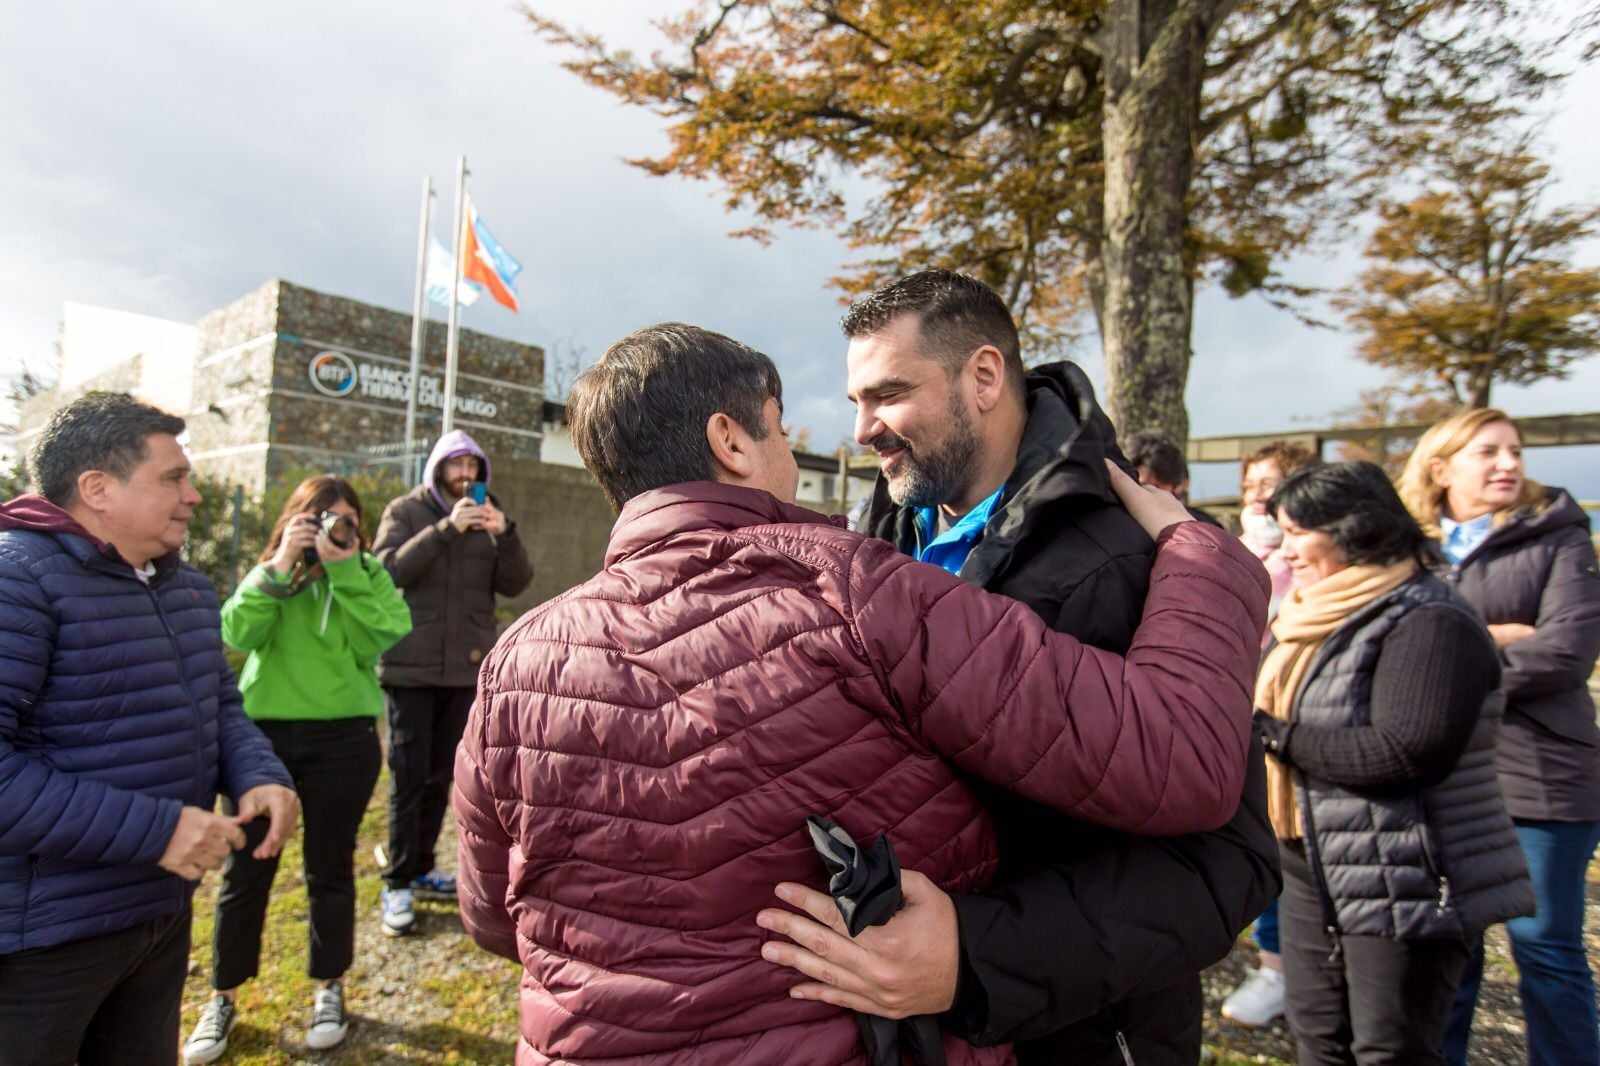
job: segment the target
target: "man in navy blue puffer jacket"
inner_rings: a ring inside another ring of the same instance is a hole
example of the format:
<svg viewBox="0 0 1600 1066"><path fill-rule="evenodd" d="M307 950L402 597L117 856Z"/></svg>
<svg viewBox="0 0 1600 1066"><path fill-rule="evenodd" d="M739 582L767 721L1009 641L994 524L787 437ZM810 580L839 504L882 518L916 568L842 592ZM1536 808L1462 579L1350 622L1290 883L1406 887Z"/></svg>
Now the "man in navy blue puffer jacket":
<svg viewBox="0 0 1600 1066"><path fill-rule="evenodd" d="M184 422L122 394L92 393L53 414L32 457L42 495L24 495L0 506L0 1061L18 1066L174 1063L177 1053L179 1004L187 965L192 885L245 842L241 825L260 816L270 819L262 856L278 851L294 827L298 806L289 775L246 715L221 645L218 596L209 581L178 558L198 496L178 437ZM219 791L235 798L239 813L230 819L212 812Z"/></svg>

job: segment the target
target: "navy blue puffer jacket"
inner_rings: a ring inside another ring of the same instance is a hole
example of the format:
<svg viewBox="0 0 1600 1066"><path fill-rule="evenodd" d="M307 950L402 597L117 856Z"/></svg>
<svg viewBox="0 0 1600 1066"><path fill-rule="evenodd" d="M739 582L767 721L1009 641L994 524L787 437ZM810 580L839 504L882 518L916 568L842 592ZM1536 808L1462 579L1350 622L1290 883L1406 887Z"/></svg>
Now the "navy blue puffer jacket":
<svg viewBox="0 0 1600 1066"><path fill-rule="evenodd" d="M218 595L208 580L173 555L160 560L148 585L124 562L41 496L24 496L0 507L0 955L107 934L180 911L192 886L157 866L185 804L211 809L219 790L235 797L264 783L292 784L260 730L247 719L221 643Z"/></svg>

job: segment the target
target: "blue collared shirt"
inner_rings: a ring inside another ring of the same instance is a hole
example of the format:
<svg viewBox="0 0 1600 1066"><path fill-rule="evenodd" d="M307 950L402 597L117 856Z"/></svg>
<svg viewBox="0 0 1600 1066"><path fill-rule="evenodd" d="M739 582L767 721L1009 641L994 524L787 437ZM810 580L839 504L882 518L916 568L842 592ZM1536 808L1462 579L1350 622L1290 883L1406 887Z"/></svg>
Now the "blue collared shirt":
<svg viewBox="0 0 1600 1066"><path fill-rule="evenodd" d="M933 536L938 527L937 509L932 507L920 509L917 517L919 546L916 556L918 560L934 564L957 576L967 557L982 537L985 528L1004 491L1003 485L943 532Z"/></svg>
<svg viewBox="0 0 1600 1066"><path fill-rule="evenodd" d="M1482 544L1492 531L1494 516L1492 512L1463 523L1458 523L1446 517L1440 517L1440 527L1442 535L1441 550L1452 565L1458 565Z"/></svg>

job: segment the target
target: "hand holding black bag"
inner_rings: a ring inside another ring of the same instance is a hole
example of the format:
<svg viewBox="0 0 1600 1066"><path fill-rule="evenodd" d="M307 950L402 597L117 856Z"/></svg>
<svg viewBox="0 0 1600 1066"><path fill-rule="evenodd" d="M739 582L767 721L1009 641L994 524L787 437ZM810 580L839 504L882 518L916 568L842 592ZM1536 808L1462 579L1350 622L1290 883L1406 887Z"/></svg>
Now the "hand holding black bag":
<svg viewBox="0 0 1600 1066"><path fill-rule="evenodd" d="M844 829L825 817L809 816L806 821L813 843L829 874L828 888L852 938L870 926L886 924L903 905L900 868L888 837L880 836L863 850ZM896 1020L858 1012L854 1015L871 1066L901 1066L903 1051L921 1066L946 1066L941 1037L935 1016L925 1015Z"/></svg>

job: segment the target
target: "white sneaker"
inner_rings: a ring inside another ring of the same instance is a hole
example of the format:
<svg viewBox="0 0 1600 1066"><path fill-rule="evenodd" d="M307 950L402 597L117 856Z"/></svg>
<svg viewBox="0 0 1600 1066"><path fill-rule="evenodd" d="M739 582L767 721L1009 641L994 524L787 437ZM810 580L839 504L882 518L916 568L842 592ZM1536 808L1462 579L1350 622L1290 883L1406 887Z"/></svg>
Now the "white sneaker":
<svg viewBox="0 0 1600 1066"><path fill-rule="evenodd" d="M335 982L328 986L317 990L313 1004L312 1021L307 1033L307 1045L311 1050L324 1050L335 1047L345 1039L348 1031L348 1021L344 1010L341 983Z"/></svg>
<svg viewBox="0 0 1600 1066"><path fill-rule="evenodd" d="M1251 971L1248 977L1227 999L1221 1007L1222 1016L1236 1023L1249 1027L1260 1027L1268 1025L1285 1011L1285 980L1282 971L1264 968L1258 968Z"/></svg>
<svg viewBox="0 0 1600 1066"><path fill-rule="evenodd" d="M227 997L217 994L204 1006L196 1026L183 1047L183 1058L186 1066L199 1066L215 1062L227 1051L228 1037L236 1021L235 1006Z"/></svg>
<svg viewBox="0 0 1600 1066"><path fill-rule="evenodd" d="M414 923L414 912L413 893L409 888L395 889L384 888L381 893L382 923L383 932L387 935L396 937L408 934Z"/></svg>

